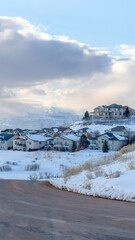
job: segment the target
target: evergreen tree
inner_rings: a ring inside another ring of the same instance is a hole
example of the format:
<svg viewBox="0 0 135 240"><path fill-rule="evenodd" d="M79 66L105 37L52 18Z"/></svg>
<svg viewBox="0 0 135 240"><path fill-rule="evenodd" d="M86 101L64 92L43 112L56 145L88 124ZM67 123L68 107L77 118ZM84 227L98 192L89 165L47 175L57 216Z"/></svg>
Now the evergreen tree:
<svg viewBox="0 0 135 240"><path fill-rule="evenodd" d="M89 117L89 112L87 110L84 114L83 120L84 119L89 119L90 115Z"/></svg>
<svg viewBox="0 0 135 240"><path fill-rule="evenodd" d="M72 147L72 152L75 152L76 148L76 145L74 141Z"/></svg>
<svg viewBox="0 0 135 240"><path fill-rule="evenodd" d="M129 115L130 111L129 113L129 108L127 107L126 106L125 115L128 119Z"/></svg>
<svg viewBox="0 0 135 240"><path fill-rule="evenodd" d="M105 140L103 144L102 151L104 152L108 152L109 151L108 142Z"/></svg>
<svg viewBox="0 0 135 240"><path fill-rule="evenodd" d="M83 149L88 147L89 143L89 141L88 141L86 136L83 134L80 139L80 148L84 148Z"/></svg>

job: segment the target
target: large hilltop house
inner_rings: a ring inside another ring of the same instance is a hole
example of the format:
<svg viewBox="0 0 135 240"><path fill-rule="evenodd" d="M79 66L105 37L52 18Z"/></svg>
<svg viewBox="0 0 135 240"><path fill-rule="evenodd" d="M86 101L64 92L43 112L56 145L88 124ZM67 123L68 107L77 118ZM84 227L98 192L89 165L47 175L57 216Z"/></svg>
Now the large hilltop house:
<svg viewBox="0 0 135 240"><path fill-rule="evenodd" d="M127 117L135 116L135 110L127 106L124 106L116 104L112 104L108 106L105 105L99 106L94 109L94 112L90 113L90 116L94 119L123 119Z"/></svg>

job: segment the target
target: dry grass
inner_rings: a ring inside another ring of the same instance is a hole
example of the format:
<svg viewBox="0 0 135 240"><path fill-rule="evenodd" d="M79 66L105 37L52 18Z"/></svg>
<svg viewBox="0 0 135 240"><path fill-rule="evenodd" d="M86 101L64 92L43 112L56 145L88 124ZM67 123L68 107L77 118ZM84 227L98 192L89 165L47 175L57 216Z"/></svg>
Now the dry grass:
<svg viewBox="0 0 135 240"><path fill-rule="evenodd" d="M135 144L131 144L133 145L129 145L124 147L120 149L120 153L123 154L135 151Z"/></svg>
<svg viewBox="0 0 135 240"><path fill-rule="evenodd" d="M51 161L52 159L52 155L48 152L46 156L45 157L46 159Z"/></svg>
<svg viewBox="0 0 135 240"><path fill-rule="evenodd" d="M68 168L65 173L64 176L64 178L69 178L70 177L78 174L84 170L82 165L81 165L77 167Z"/></svg>
<svg viewBox="0 0 135 240"><path fill-rule="evenodd" d="M128 163L128 168L131 170L135 170L135 161L132 161Z"/></svg>
<svg viewBox="0 0 135 240"><path fill-rule="evenodd" d="M78 174L84 170L89 170L93 168L93 164L89 162L87 162L79 166L75 167L68 168L65 172L64 177L65 178L73 176Z"/></svg>
<svg viewBox="0 0 135 240"><path fill-rule="evenodd" d="M101 166L112 164L118 161L121 162L125 162L130 160L134 157L133 156L132 154L124 154L126 153L130 153L133 151L135 151L135 144L124 147L120 150L120 151L113 154L108 155L103 157L99 160L98 161L94 160L94 159L79 166L75 167L69 168L65 171L64 178L68 178L70 177L78 174L84 170L86 170L90 172L89 176L86 178L91 179L93 179L93 175L90 173L94 172L95 173L95 177L106 176L106 174L103 169L101 171ZM112 175L113 178L113 174L117 176L117 175L119 171L114 172L116 173L112 173L111 172L110 177L111 179L111 173ZM133 170L133 163L131 167ZM130 166L129 167L130 169ZM109 175L108 176L109 178Z"/></svg>
<svg viewBox="0 0 135 240"><path fill-rule="evenodd" d="M121 172L120 171L116 171L114 172L113 172L108 175L107 174L107 178L116 178L120 177Z"/></svg>
<svg viewBox="0 0 135 240"><path fill-rule="evenodd" d="M105 171L101 168L97 169L94 173L96 177L101 177L106 175Z"/></svg>
<svg viewBox="0 0 135 240"><path fill-rule="evenodd" d="M91 184L89 183L85 183L83 184L83 188L84 188L88 190L92 189L91 188Z"/></svg>
<svg viewBox="0 0 135 240"><path fill-rule="evenodd" d="M131 154L127 155L121 155L119 159L119 161L124 162L125 162L132 159L133 157L133 155Z"/></svg>

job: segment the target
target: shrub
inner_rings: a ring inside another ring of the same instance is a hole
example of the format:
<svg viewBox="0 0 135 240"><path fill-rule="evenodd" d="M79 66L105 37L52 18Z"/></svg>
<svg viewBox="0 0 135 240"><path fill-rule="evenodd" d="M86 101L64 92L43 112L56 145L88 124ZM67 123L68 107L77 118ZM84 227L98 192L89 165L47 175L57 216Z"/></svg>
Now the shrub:
<svg viewBox="0 0 135 240"><path fill-rule="evenodd" d="M38 175L36 174L31 174L29 177L29 178L31 181L35 181L38 180Z"/></svg>
<svg viewBox="0 0 135 240"><path fill-rule="evenodd" d="M9 161L7 161L6 164L11 164L11 162Z"/></svg>
<svg viewBox="0 0 135 240"><path fill-rule="evenodd" d="M11 171L12 170L11 166L7 165L4 165L0 167L0 171L2 172L3 171Z"/></svg>
<svg viewBox="0 0 135 240"><path fill-rule="evenodd" d="M103 144L102 151L104 152L108 152L109 151L108 142L105 140Z"/></svg>
<svg viewBox="0 0 135 240"><path fill-rule="evenodd" d="M94 177L92 173L87 173L86 176L89 180L94 179Z"/></svg>
<svg viewBox="0 0 135 240"><path fill-rule="evenodd" d="M72 147L72 152L75 152L76 150L76 145L74 141Z"/></svg>
<svg viewBox="0 0 135 240"><path fill-rule="evenodd" d="M97 169L94 173L96 177L106 176L105 175L105 171L103 169L99 168L100 169Z"/></svg>
<svg viewBox="0 0 135 240"><path fill-rule="evenodd" d="M17 166L19 164L16 162L12 162L12 165Z"/></svg>
<svg viewBox="0 0 135 240"><path fill-rule="evenodd" d="M26 171L35 171L39 170L40 166L39 164L30 164L32 165L27 165L25 168Z"/></svg>

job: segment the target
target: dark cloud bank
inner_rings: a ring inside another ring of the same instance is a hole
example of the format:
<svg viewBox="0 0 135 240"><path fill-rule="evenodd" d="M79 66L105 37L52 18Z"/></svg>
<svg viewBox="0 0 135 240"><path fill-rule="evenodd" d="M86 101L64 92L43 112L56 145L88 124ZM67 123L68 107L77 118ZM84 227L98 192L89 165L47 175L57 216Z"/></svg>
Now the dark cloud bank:
<svg viewBox="0 0 135 240"><path fill-rule="evenodd" d="M79 78L88 77L94 73L104 73L109 71L112 63L111 58L106 54L97 54L97 52L91 49L87 46L80 46L77 42L73 42L67 41L67 42L54 39L46 40L40 38L38 34L35 33L24 36L23 34L18 31L25 30L26 25L20 21L14 21L10 18L0 18L0 81L2 85L5 85L10 87L15 86L27 85L28 84L49 81L49 80L66 78L75 79ZM87 53L84 51L87 50Z"/></svg>

